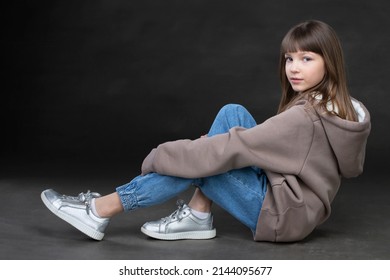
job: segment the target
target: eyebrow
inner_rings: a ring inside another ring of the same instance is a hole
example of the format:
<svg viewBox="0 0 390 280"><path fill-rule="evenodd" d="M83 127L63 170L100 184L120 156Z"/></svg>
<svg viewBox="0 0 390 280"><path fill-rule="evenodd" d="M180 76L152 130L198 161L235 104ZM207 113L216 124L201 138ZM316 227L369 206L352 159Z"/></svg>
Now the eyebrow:
<svg viewBox="0 0 390 280"><path fill-rule="evenodd" d="M316 53L308 51L299 51L297 52L287 52L284 54L284 58L287 58L292 56L292 54L297 53L298 58L299 57L303 57L308 56L315 57Z"/></svg>
<svg viewBox="0 0 390 280"><path fill-rule="evenodd" d="M303 55L308 54L316 54L314 52L308 51L298 51L296 52L286 52L285 55L290 55L294 53L298 53Z"/></svg>

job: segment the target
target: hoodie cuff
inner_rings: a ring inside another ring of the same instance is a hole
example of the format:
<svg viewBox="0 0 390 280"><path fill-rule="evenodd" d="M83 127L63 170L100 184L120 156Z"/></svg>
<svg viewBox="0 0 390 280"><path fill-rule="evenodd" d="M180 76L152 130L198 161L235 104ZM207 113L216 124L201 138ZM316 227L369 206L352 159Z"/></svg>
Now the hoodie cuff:
<svg viewBox="0 0 390 280"><path fill-rule="evenodd" d="M153 164L157 149L155 148L147 155L142 164L141 171L141 175L145 175L149 173L154 172L153 168Z"/></svg>

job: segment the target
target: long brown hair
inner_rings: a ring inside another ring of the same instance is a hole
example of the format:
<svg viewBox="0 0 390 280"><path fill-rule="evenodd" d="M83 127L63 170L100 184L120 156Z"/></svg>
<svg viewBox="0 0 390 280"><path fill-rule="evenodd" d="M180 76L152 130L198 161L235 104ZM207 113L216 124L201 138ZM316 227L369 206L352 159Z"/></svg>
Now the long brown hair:
<svg viewBox="0 0 390 280"><path fill-rule="evenodd" d="M280 62L279 71L282 89L282 97L279 106L278 113L282 112L291 106L295 99L299 98L301 95L293 90L287 78L285 70L286 61L285 54L290 52L305 51L313 52L322 56L325 64L325 75L322 81L318 85L301 94L308 94L309 98L313 98L315 94L322 94L322 99L316 104L327 112L327 107L328 102L332 102L333 106L338 108L337 116L348 120L357 121L357 117L351 101L348 89L343 52L338 36L330 26L323 22L314 20L310 20L299 24L290 29L282 41L280 52Z"/></svg>

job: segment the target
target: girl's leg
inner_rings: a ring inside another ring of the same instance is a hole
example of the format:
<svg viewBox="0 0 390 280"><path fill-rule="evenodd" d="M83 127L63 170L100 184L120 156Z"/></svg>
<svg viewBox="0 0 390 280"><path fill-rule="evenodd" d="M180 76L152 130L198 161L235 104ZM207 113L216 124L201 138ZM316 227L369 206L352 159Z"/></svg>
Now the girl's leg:
<svg viewBox="0 0 390 280"><path fill-rule="evenodd" d="M263 202L266 190L266 177L262 170L256 167L242 168L244 169L235 170L216 176L209 177L198 181L197 184L202 191L195 192L190 204L198 205L207 204L211 205L211 201L214 201L251 229L255 230L259 213ZM208 134L209 137L222 133L226 133L231 128L237 126L248 128L255 126L256 122L247 110L243 106L231 104L223 107L218 114L214 121Z"/></svg>
<svg viewBox="0 0 390 280"><path fill-rule="evenodd" d="M71 224L84 233L93 238L99 240L103 238L105 230L109 222L111 216L124 211L128 211L161 203L183 191L190 185L194 183L194 180L159 175L155 173L144 175L135 178L129 183L117 188L117 192L102 198L99 194L89 192L85 193L81 193L76 197L62 195L51 189L46 190L42 192L41 197L45 205L56 215ZM236 105L226 105L218 114L207 137L211 137L216 134L226 132L230 127L239 126L250 127L256 125L253 119L250 115L243 107ZM217 195L224 193L231 198L231 193L227 191L223 192L217 190L224 187L220 184L227 178L219 179L215 176L208 179L200 184L209 198L216 201L223 207L237 217L242 217L235 214L236 208L246 208L240 206L229 208L228 205L224 205L224 198ZM212 229L212 217L202 220L198 220L192 225L186 227L185 231L190 227L201 228L201 235L196 234L195 238L210 238L215 236L215 229ZM173 220L177 218L181 220L184 216L189 217L189 211L180 203L179 210L170 216ZM211 201L206 198L199 191L195 195L206 207ZM250 168L252 172L257 174L256 168ZM235 184L229 183L230 188ZM153 227L153 224L149 224L149 228ZM191 220L197 220L193 216ZM221 187L210 187L212 185ZM96 216L94 212L98 212Z"/></svg>
<svg viewBox="0 0 390 280"><path fill-rule="evenodd" d="M257 168L248 168L231 172L219 176L215 176L202 179L193 180L193 185L200 187L204 192L197 188L188 206L179 206L178 210L168 217L155 221L147 223L141 228L142 232L154 238L174 240L178 239L189 238L203 239L215 237L215 230L212 225L212 215L209 214L211 205L211 199L216 201L219 205L226 209L245 224L254 229L256 222L254 217L258 214L257 210L261 207L262 200L262 196L256 193L259 184ZM252 127L256 124L253 118L246 109L238 105L225 105L217 115L212 125L207 137L212 137L217 134L224 133L234 126ZM246 182L240 185L239 180ZM247 202L254 206L246 206ZM250 212L249 218L244 217ZM228 204L232 204L230 208ZM200 212L192 211L196 210Z"/></svg>
<svg viewBox="0 0 390 280"><path fill-rule="evenodd" d="M194 180L168 176L164 176L154 173L143 176L138 176L129 183L117 188L117 192L123 207L124 211L128 211L161 203L184 191L192 184ZM217 115L213 123L207 136L211 137L217 134L226 132L234 126L251 127L255 126L256 122L246 109L240 105L230 104L224 106ZM200 192L196 191L189 205L194 209L200 211L209 210L212 202ZM100 210L98 202L98 212ZM113 213L117 213L114 208Z"/></svg>
<svg viewBox="0 0 390 280"><path fill-rule="evenodd" d="M192 197L188 205L190 208L200 212L206 213L210 213L211 212L211 208L212 202L210 199L205 196L199 188L196 188Z"/></svg>
<svg viewBox="0 0 390 280"><path fill-rule="evenodd" d="M108 195L101 197L95 199L92 203L91 207L95 214L101 217L106 218L110 218L124 211L124 209L119 196L117 192L115 192Z"/></svg>
<svg viewBox="0 0 390 280"><path fill-rule="evenodd" d="M103 239L107 227L112 216L124 211L128 211L161 203L183 191L189 187L193 180L159 175L155 173L151 173L144 176L139 176L135 178L129 183L122 186L118 187L116 192L102 197L100 194L93 192L81 193L77 196L71 196L63 195L51 189L47 189L41 193L42 200L49 210L59 217L90 237L97 240ZM211 238L209 234L206 238Z"/></svg>
<svg viewBox="0 0 390 280"><path fill-rule="evenodd" d="M256 122L249 112L243 106L235 104L229 104L222 107L218 113L207 135L209 138L215 135L224 133L228 132L232 128L238 126L246 128L250 128L256 126Z"/></svg>
<svg viewBox="0 0 390 280"><path fill-rule="evenodd" d="M255 169L249 167L237 170L233 170L220 175L208 177L201 180L198 185L204 195L214 202L248 227L253 231L255 231L262 204L265 197L267 186L267 180L266 175L262 172L258 173Z"/></svg>
<svg viewBox="0 0 390 280"><path fill-rule="evenodd" d="M156 173L151 173L144 176L137 177L129 183L117 188L117 192L125 211L129 211L161 203L184 191L193 184L195 180L160 175ZM188 206L182 200L177 201L178 209L168 216L155 221L147 222L141 227L141 231L148 236L159 239L167 240L190 239L207 239L215 237L217 231L213 228L212 217L210 214L200 217L196 215L195 211Z"/></svg>
<svg viewBox="0 0 390 280"><path fill-rule="evenodd" d="M123 211L131 211L139 208L143 208L162 203L184 191L190 186L191 186L194 180L170 176L166 176L155 173L150 173L143 176L137 176L132 181L117 188L116 191L123 207Z"/></svg>
<svg viewBox="0 0 390 280"><path fill-rule="evenodd" d="M229 131L229 129L237 126L249 128L255 126L256 122L249 112L241 105L233 104L228 104L221 108L216 117L206 137L211 137L215 135L225 133ZM209 199L197 188L189 204L192 208L202 212L210 211L212 200ZM202 205L205 209L201 209L198 205Z"/></svg>

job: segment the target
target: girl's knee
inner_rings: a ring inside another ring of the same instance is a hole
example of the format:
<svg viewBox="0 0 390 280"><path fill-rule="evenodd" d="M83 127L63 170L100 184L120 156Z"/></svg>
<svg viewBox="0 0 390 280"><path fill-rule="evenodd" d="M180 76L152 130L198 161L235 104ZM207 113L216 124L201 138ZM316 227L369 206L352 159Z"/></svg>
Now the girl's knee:
<svg viewBox="0 0 390 280"><path fill-rule="evenodd" d="M242 105L236 104L227 104L221 108L215 119L213 124L208 134L210 137L217 134L224 133L228 132L230 128L239 126L249 128L255 126L256 122L246 109Z"/></svg>
<svg viewBox="0 0 390 280"><path fill-rule="evenodd" d="M245 107L239 104L235 104L231 103L233 104L227 104L222 107L220 111L220 113L223 113L228 115L235 114L239 114L243 112L245 112L246 114L247 111Z"/></svg>
<svg viewBox="0 0 390 280"><path fill-rule="evenodd" d="M221 110L239 110L243 108L245 109L242 105L233 103L229 103L231 104L227 104L222 107Z"/></svg>
<svg viewBox="0 0 390 280"><path fill-rule="evenodd" d="M251 126L255 125L255 122L251 123L253 118L247 109L243 106L239 104L228 104L224 106L223 106L221 110L221 113L228 119L234 118L240 120L240 122L245 122L250 119L251 121L250 127ZM245 123L241 124L244 125L244 124Z"/></svg>

